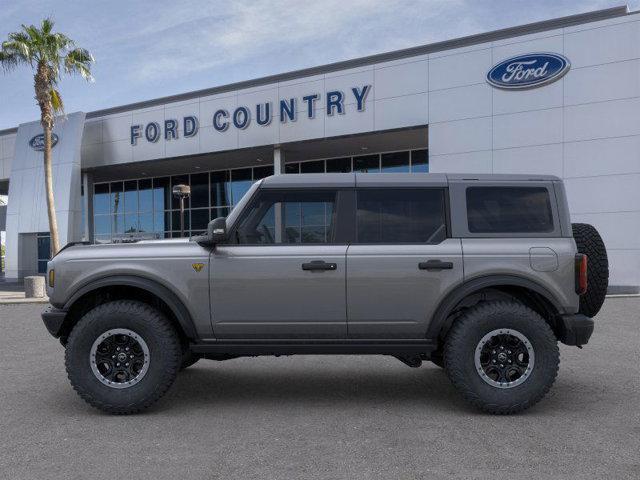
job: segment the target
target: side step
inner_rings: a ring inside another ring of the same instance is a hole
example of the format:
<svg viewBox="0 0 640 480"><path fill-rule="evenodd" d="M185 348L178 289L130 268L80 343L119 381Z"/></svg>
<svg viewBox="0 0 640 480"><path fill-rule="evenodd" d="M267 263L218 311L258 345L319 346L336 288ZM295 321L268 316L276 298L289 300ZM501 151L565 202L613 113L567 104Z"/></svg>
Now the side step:
<svg viewBox="0 0 640 480"><path fill-rule="evenodd" d="M354 354L358 355L371 354L382 354L406 357L411 357L417 355L428 355L435 350L437 345L433 342L428 340L389 340L385 341L371 340L273 340L236 339L232 340L219 340L212 342L191 343L190 348L194 353L203 354L245 356L271 355L322 354L334 355L339 354Z"/></svg>

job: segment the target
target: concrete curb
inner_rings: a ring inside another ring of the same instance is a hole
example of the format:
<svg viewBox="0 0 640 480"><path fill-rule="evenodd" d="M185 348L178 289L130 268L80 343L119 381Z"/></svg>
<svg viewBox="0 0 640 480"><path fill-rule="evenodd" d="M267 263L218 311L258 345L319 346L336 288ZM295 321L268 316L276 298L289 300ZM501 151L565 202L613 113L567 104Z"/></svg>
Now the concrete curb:
<svg viewBox="0 0 640 480"><path fill-rule="evenodd" d="M27 304L46 304L50 302L48 297L43 298L0 298L0 305L6 305Z"/></svg>

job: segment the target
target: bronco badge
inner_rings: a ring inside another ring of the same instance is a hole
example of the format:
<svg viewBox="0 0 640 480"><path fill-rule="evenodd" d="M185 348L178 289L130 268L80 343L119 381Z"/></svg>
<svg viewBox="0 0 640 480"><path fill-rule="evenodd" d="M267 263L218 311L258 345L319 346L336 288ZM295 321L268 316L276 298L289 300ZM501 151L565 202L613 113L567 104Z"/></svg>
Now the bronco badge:
<svg viewBox="0 0 640 480"><path fill-rule="evenodd" d="M203 263L194 263L193 262L192 267L196 272L200 272L203 269L204 265Z"/></svg>

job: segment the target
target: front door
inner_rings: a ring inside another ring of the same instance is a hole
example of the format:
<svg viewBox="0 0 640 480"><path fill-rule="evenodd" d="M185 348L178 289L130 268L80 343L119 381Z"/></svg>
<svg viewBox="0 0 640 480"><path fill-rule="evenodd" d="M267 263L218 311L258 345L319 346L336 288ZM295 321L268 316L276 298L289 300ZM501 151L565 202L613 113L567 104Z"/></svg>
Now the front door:
<svg viewBox="0 0 640 480"><path fill-rule="evenodd" d="M446 215L445 188L406 188L390 189L362 188L357 190L357 217L356 240L348 249L347 264L348 336L352 338L384 338L407 339L424 338L432 315L446 292L463 281L461 239L448 238Z"/></svg>
<svg viewBox="0 0 640 480"><path fill-rule="evenodd" d="M332 190L276 190L262 189L255 197L229 233L229 244L216 246L211 263L211 307L214 335L219 338L285 339L290 338L346 338L346 242L341 244L336 227L338 191Z"/></svg>

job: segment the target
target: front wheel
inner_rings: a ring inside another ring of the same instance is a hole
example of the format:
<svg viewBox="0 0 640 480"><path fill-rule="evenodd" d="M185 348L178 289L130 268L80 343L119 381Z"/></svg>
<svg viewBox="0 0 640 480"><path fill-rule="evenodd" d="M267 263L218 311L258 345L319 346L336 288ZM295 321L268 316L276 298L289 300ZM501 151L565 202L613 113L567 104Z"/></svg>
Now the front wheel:
<svg viewBox="0 0 640 480"><path fill-rule="evenodd" d="M455 322L447 336L444 353L445 371L454 385L468 402L482 410L494 414L508 414L523 411L541 400L555 381L559 365L559 352L555 335L549 326L539 314L521 303L499 301L483 303L471 308Z"/></svg>
<svg viewBox="0 0 640 480"><path fill-rule="evenodd" d="M73 328L67 342L65 360L68 376L73 387L82 398L91 405L106 412L116 414L132 414L147 408L164 395L175 379L182 360L179 338L174 328L162 313L147 304L137 301L121 300L102 304L85 314Z"/></svg>

